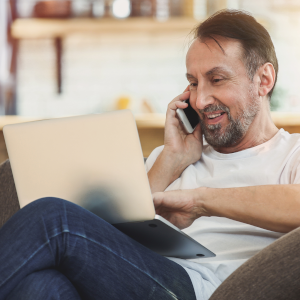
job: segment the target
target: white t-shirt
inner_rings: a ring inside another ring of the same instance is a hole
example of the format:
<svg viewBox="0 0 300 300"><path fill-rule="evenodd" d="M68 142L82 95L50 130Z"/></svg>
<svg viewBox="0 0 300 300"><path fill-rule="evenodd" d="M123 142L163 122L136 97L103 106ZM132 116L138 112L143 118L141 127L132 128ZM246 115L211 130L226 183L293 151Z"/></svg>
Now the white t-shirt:
<svg viewBox="0 0 300 300"><path fill-rule="evenodd" d="M274 137L261 145L238 152L229 154L223 154L215 151L210 145L204 144L201 159L184 170L180 177L168 186L166 190L191 189L203 186L214 188L225 188L280 184L300 184L300 134L290 134L281 128ZM197 299L209 299L198 289L202 288L199 282L203 266L210 270L210 276L217 276L213 280L212 289L222 282L235 270L246 261L278 238L284 234L274 232L222 217L202 217L194 221L191 226L183 230L187 234L215 253L217 257L186 260L172 259L183 266L188 271L195 289ZM164 146L160 146L153 151L146 162L146 170L150 170Z"/></svg>

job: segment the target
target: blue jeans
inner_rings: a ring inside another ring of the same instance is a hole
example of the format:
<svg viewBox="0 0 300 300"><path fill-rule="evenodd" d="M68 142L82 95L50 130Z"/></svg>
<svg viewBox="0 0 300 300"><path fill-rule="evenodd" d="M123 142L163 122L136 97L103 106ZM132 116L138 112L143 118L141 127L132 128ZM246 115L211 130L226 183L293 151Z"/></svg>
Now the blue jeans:
<svg viewBox="0 0 300 300"><path fill-rule="evenodd" d="M123 299L148 299L163 300L172 299L195 300L195 294L189 276L181 266L153 252L131 239L97 216L86 210L70 202L55 198L43 198L26 206L14 215L0 230L0 300L51 299L82 299L86 300L93 299Z"/></svg>

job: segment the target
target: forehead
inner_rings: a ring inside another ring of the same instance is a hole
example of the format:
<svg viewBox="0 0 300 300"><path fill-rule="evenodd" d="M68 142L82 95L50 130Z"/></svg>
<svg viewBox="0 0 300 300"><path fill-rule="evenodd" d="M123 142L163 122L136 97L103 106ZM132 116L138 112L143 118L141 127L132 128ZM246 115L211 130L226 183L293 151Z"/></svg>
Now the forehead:
<svg viewBox="0 0 300 300"><path fill-rule="evenodd" d="M234 39L227 38L221 37L216 37L216 41L210 38L203 40L198 39L194 40L191 46L188 51L186 59L187 72L191 74L195 73L200 71L205 73L211 69L217 67L222 67L229 70L237 71L241 68L245 70L244 65L242 61L242 52L243 50L240 42Z"/></svg>

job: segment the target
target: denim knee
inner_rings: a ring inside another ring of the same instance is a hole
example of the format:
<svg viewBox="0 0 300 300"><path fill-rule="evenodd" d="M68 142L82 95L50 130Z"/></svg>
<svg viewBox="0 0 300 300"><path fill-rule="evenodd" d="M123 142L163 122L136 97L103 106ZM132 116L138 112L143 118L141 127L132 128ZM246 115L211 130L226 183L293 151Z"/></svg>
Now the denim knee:
<svg viewBox="0 0 300 300"><path fill-rule="evenodd" d="M55 211L57 212L64 208L67 205L71 204L70 202L59 198L53 197L45 197L36 200L23 207L22 210L26 210L35 211L35 213L43 213L43 214L48 212Z"/></svg>
<svg viewBox="0 0 300 300"><path fill-rule="evenodd" d="M61 206L66 200L60 198L54 197L44 197L39 199L38 199L28 204L28 206L31 205L29 206L41 207L41 209L44 209L56 207L61 207ZM26 204L25 208L27 206Z"/></svg>

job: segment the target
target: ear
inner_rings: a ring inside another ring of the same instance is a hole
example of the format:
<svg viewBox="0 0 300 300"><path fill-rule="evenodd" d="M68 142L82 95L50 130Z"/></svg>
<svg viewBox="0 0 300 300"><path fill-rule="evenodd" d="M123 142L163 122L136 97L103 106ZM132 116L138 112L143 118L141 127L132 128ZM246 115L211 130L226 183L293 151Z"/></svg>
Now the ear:
<svg viewBox="0 0 300 300"><path fill-rule="evenodd" d="M275 76L275 71L273 65L270 63L266 63L258 69L259 82L258 93L259 91L259 96L266 96L273 87L275 82L276 74Z"/></svg>

